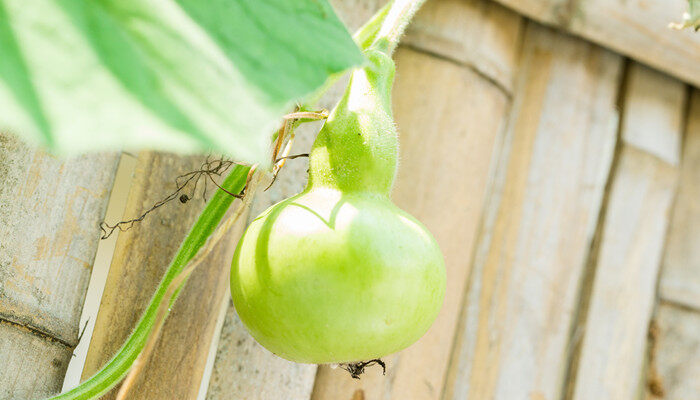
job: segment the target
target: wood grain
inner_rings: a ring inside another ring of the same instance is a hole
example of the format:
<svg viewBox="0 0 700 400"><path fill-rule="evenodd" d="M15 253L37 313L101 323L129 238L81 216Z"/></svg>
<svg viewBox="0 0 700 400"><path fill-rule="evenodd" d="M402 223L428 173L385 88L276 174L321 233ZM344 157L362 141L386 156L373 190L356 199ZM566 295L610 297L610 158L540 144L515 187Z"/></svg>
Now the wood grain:
<svg viewBox="0 0 700 400"><path fill-rule="evenodd" d="M633 146L650 154L671 165L678 165L680 158L680 150L685 113L686 95L686 88L683 83L673 78L634 62L629 69L627 80L627 87L624 102L624 112L622 122L622 137L626 145Z"/></svg>
<svg viewBox="0 0 700 400"><path fill-rule="evenodd" d="M298 364L282 359L276 356L260 346L250 335L238 317L231 302L228 309L221 335L213 371L207 393L207 399L274 400L278 399L293 400L304 400L310 397L316 370L316 365Z"/></svg>
<svg viewBox="0 0 700 400"><path fill-rule="evenodd" d="M349 399L361 392L367 399L439 399L447 367L459 309L470 266L469 262L488 184L492 156L496 149L508 102L505 94L471 69L402 47L396 55L397 75L394 93L394 112L399 129L401 156L399 173L393 197L396 204L420 219L435 236L445 257L448 273L446 298L440 314L429 332L414 345L388 359L387 377L381 376L381 369L372 369L360 380L354 380L343 370L320 367L312 400Z"/></svg>
<svg viewBox="0 0 700 400"><path fill-rule="evenodd" d="M583 325L578 327L584 334L575 376L573 400L636 399L642 378L647 332L656 295L657 279L665 242L670 210L677 186L679 152L685 97L684 84L634 63L631 68L624 100L622 131L623 142L606 207L592 288L588 304L587 315Z"/></svg>
<svg viewBox="0 0 700 400"><path fill-rule="evenodd" d="M184 204L176 200L150 214L142 221L126 232L120 233L104 292L83 374L85 379L101 368L121 346L132 330L149 301L166 268L204 205L200 194ZM169 399L196 399L216 321L217 313L225 296L228 285L227 273L232 252L239 232L232 232L194 273L186 285L167 320L155 351L144 370L148 372L145 379L140 379L129 394L134 398ZM146 152L140 153L124 217L136 216L173 191L175 176L199 169L204 157L183 157L161 153ZM114 390L103 398L114 398ZM210 196L214 188L211 184L208 189Z"/></svg>
<svg viewBox="0 0 700 400"><path fill-rule="evenodd" d="M71 356L71 349L64 344L42 335L20 325L9 324L3 321L0 324L0 389L0 399L7 400L14 399L18 400L47 397L60 391L66 368Z"/></svg>
<svg viewBox="0 0 700 400"><path fill-rule="evenodd" d="M682 0L528 0L495 0L537 21L560 28L606 47L647 65L651 66L696 86L700 85L700 41L700 37L691 30L678 31L667 28L670 22L677 22L687 8L687 1Z"/></svg>
<svg viewBox="0 0 700 400"><path fill-rule="evenodd" d="M463 315L444 398L449 399L557 399L561 394L568 350L569 331L577 300L576 296L597 222L616 141L617 115L615 104L621 67L620 57L588 43L530 24L527 31L504 152L495 190L489 199L485 223L481 232Z"/></svg>
<svg viewBox="0 0 700 400"><path fill-rule="evenodd" d="M512 88L513 79L523 20L517 13L490 1L482 0L432 0L425 3L410 24L404 37L401 42L403 46L462 64L473 69L509 93ZM341 18L352 32L360 27L368 17L385 4L387 0L332 0L331 2Z"/></svg>
<svg viewBox="0 0 700 400"><path fill-rule="evenodd" d="M402 41L403 45L409 47L460 63L473 69L508 92L512 91L523 21L519 15L497 4L482 0L433 0L425 3L412 22L405 37Z"/></svg>
<svg viewBox="0 0 700 400"><path fill-rule="evenodd" d="M696 309L700 311L700 130L700 91L695 89L692 93L688 114L688 119L682 156L680 186L674 209L660 280L660 295L663 299Z"/></svg>
<svg viewBox="0 0 700 400"><path fill-rule="evenodd" d="M688 120L681 161L681 173L678 195L675 202L662 266L659 289L660 300L654 320L656 329L650 342L649 375L653 378L654 390L650 391L647 384L647 399L660 399L680 400L700 398L700 305L700 215L699 201L700 195L700 91L693 89L688 114Z"/></svg>
<svg viewBox="0 0 700 400"><path fill-rule="evenodd" d="M116 166L117 154L90 155L68 159L60 159L38 150L30 148L11 136L0 135L0 278L0 377L0 398L21 398L25 395L42 396L60 391L65 371L73 349L77 345L80 314L99 238L99 223L105 211Z"/></svg>
<svg viewBox="0 0 700 400"><path fill-rule="evenodd" d="M656 377L656 391L660 396L647 392L647 400L692 400L700 398L700 335L700 314L696 311L674 305L661 303L657 311L657 315L655 319L657 327L653 346L655 354L653 367L658 375Z"/></svg>

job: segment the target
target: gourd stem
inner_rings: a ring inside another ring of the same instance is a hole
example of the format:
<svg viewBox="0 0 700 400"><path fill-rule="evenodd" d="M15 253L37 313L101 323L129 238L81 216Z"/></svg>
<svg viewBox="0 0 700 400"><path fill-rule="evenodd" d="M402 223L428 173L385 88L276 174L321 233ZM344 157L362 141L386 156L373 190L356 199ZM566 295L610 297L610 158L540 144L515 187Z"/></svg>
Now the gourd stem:
<svg viewBox="0 0 700 400"><path fill-rule="evenodd" d="M168 268L144 314L131 335L116 356L95 375L71 390L51 398L53 400L93 399L106 392L118 383L127 373L142 350L153 328L158 308L162 301L169 301L171 306L179 294L179 290L169 299L164 299L169 285L197 253L214 231L230 206L236 199L225 192L238 193L244 188L250 167L237 164L221 185L223 189L219 189L207 204L185 239L182 243L180 249Z"/></svg>
<svg viewBox="0 0 700 400"><path fill-rule="evenodd" d="M374 41L386 18L394 3L393 1L389 1L368 20L353 36L353 38L356 43L363 51L368 49Z"/></svg>
<svg viewBox="0 0 700 400"><path fill-rule="evenodd" d="M395 9L396 2L391 0L379 10L359 29L354 33L353 38L362 51L368 50L375 42L381 29L384 27L387 17L392 9ZM317 104L320 99L345 73L337 73L328 78L322 87L308 97L305 102L304 106L313 107ZM397 42L410 19L420 6L419 4L413 7L408 11L410 15L404 14L404 18L408 17L406 23L400 26L401 32L397 32L394 36ZM405 0L400 0L401 5L405 5ZM388 32L392 29L385 28ZM426 1L420 0L419 3Z"/></svg>
<svg viewBox="0 0 700 400"><path fill-rule="evenodd" d="M377 34L372 44L383 50L387 55L391 55L397 47L402 35L415 14L426 0L394 0L383 21L382 25Z"/></svg>

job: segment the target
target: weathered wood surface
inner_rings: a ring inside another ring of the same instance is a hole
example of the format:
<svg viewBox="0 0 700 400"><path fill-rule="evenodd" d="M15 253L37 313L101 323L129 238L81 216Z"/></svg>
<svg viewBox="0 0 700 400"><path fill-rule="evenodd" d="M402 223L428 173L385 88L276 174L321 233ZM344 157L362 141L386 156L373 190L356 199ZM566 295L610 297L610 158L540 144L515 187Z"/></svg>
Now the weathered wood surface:
<svg viewBox="0 0 700 400"><path fill-rule="evenodd" d="M207 399L229 399L272 400L276 399L295 400L307 400L310 396L316 371L316 365L300 364L287 361L274 355L255 342L236 315L233 304L229 304L220 339L213 371L206 396Z"/></svg>
<svg viewBox="0 0 700 400"><path fill-rule="evenodd" d="M650 342L649 376L651 385L647 385L647 399L683 400L700 398L700 324L700 211L698 199L700 199L700 92L696 88L692 93L688 113L688 122L684 140L681 161L681 176L668 234L667 244L662 265L659 289L660 303L656 311L654 334Z"/></svg>
<svg viewBox="0 0 700 400"><path fill-rule="evenodd" d="M90 275L99 236L99 223L104 213L109 195L117 159L116 154L92 155L63 160L26 146L13 137L0 135L0 399L39 397L60 391L63 377L73 350L78 341L80 313Z"/></svg>
<svg viewBox="0 0 700 400"><path fill-rule="evenodd" d="M657 280L672 202L675 194L678 175L679 146L684 113L685 87L683 83L634 63L630 69L627 87L623 102L622 131L622 143L603 217L600 242L593 267L594 277L591 291L582 296L591 296L582 323L574 331L584 333L575 375L570 376L574 400L613 400L636 399L643 376L643 368L648 328L656 295Z"/></svg>
<svg viewBox="0 0 700 400"><path fill-rule="evenodd" d="M432 0L426 2L410 24L401 42L402 46L407 47L458 63L473 69L484 77L510 93L512 87L522 29L524 19L514 12L504 7L485 0ZM353 31L359 27L377 10L386 4L386 0L330 0L343 21Z"/></svg>
<svg viewBox="0 0 700 400"><path fill-rule="evenodd" d="M150 214L128 231L120 233L111 266L82 377L87 378L101 368L123 344L142 314L169 263L204 205L200 194L184 204L176 200ZM144 367L146 379L139 379L130 394L134 398L165 399L193 399L197 396L219 308L224 300L228 283L226 277L231 255L239 232L232 232L193 274L186 285L167 320L156 348L148 364ZM140 154L125 212L125 219L138 215L172 192L178 175L199 169L204 157L184 157L160 153L145 152ZM114 398L114 390L103 398ZM210 185L209 196L215 188Z"/></svg>
<svg viewBox="0 0 700 400"><path fill-rule="evenodd" d="M621 58L594 45L530 24L527 31L503 156L494 193L489 199L485 223L481 231L460 328L444 398L449 399L559 399L562 393L564 372L569 354L569 332L575 312L578 292L598 218L615 146L618 119L615 104L621 72Z"/></svg>
<svg viewBox="0 0 700 400"><path fill-rule="evenodd" d="M452 60L473 69L508 92L512 90L518 52L520 48L521 30L524 19L513 12L499 5L483 0L432 0L425 3L409 27L407 34L402 41L402 46L415 48L438 57Z"/></svg>
<svg viewBox="0 0 700 400"><path fill-rule="evenodd" d="M660 281L660 295L662 299L700 310L700 90L695 89L692 93L688 114L687 128L683 144L680 185L674 208L671 227L669 233Z"/></svg>
<svg viewBox="0 0 700 400"><path fill-rule="evenodd" d="M0 326L0 376L0 399L6 400L11 399L21 400L47 396L61 391L61 385L72 351L64 344L50 339L24 327L2 322Z"/></svg>
<svg viewBox="0 0 700 400"><path fill-rule="evenodd" d="M658 158L665 163L675 166L679 164L681 141L685 124L686 88L683 83L671 77L638 64L633 63L629 70L627 86L623 107L624 112L622 122L622 137L625 144L629 146L633 146Z"/></svg>
<svg viewBox="0 0 700 400"><path fill-rule="evenodd" d="M647 400L692 400L700 398L700 343L700 313L696 310L689 309L670 304L662 303L658 308L656 317L652 348L654 355L653 368L655 372L654 377L654 393L647 391Z"/></svg>
<svg viewBox="0 0 700 400"><path fill-rule="evenodd" d="M498 84L476 72L474 68L432 54L425 54L419 46L402 47L396 54L397 74L394 95L394 113L399 129L401 156L401 164L393 197L397 204L421 220L435 236L445 256L448 276L445 302L440 314L428 333L415 344L396 355L387 358L387 377L381 376L381 369L370 369L361 380L354 380L343 370L320 366L312 398L316 400L365 398L370 399L439 399L449 362L450 352L470 265L470 261L486 192L488 187L493 155L498 147L508 105L508 96ZM501 19L488 17L489 13L507 12L499 8L492 9L475 2L435 2L432 7L447 5L451 10L459 5L471 11L461 11L461 25L489 23L494 30ZM442 25L439 20L453 14L425 7L418 15L424 27L428 26L428 18L436 18L430 25L435 33L444 26L446 38L451 34L450 28L458 22ZM492 49L495 59L514 59L509 56L499 57L498 53L514 54L517 49L506 46ZM506 24L503 29L519 29L518 16L507 14L513 18L512 24ZM504 41L515 48L518 40Z"/></svg>
<svg viewBox="0 0 700 400"><path fill-rule="evenodd" d="M592 41L658 69L696 86L700 86L700 36L691 30L677 31L668 28L669 23L679 21L683 13L687 10L688 2L684 0L546 0L495 0L537 21L557 27Z"/></svg>
<svg viewBox="0 0 700 400"><path fill-rule="evenodd" d="M80 324L82 338L74 350L67 369L63 383L63 392L76 386L80 383L83 368L89 347L101 299L115 247L118 235L114 235L105 240L97 239L98 243L84 304L81 311ZM121 219L124 212L136 162L135 156L130 153L122 152L119 158L118 165L113 181L113 185L103 221L117 221Z"/></svg>

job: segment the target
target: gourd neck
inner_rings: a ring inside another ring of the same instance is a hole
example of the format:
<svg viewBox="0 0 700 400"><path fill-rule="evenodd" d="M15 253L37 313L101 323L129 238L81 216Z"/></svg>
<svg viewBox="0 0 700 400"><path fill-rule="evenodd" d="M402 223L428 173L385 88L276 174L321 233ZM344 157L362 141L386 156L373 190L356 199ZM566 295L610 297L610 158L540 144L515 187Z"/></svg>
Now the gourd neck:
<svg viewBox="0 0 700 400"><path fill-rule="evenodd" d="M332 188L345 192L372 192L388 196L391 190L396 175L398 155L398 138L391 111L391 91L394 75L394 63L382 50L371 49L366 52L369 64L352 72L349 84L342 99L332 112L319 133L310 153L309 183L306 190L316 187Z"/></svg>

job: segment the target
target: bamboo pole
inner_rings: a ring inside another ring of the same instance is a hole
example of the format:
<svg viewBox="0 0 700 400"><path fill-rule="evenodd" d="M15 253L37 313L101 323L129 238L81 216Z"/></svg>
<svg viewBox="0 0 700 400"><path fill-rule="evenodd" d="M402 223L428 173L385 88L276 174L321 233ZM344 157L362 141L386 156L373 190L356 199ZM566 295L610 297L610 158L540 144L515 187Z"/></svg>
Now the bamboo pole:
<svg viewBox="0 0 700 400"><path fill-rule="evenodd" d="M38 150L31 149L13 137L2 135L0 139L0 278L0 399L21 399L43 397L60 391L66 369L74 348L78 342L80 314L99 238L99 223L104 215L117 163L117 154L91 155L68 159L60 159Z"/></svg>
<svg viewBox="0 0 700 400"><path fill-rule="evenodd" d="M101 368L122 345L139 319L163 273L203 206L202 190L208 178L202 176L194 196L191 185L181 193L191 198L184 203L177 198L146 216L143 220L119 235L83 372L83 378L87 378ZM135 398L196 398L200 385L220 306L225 297L228 284L226 272L239 231L234 232L208 257L208 261L195 271L186 285L164 326L155 351L144 368L147 373L136 382L129 395ZM125 219L137 216L174 191L176 178L180 175L200 169L204 157L186 157L163 153L143 152L139 156L125 212ZM114 398L117 390L113 390L102 398ZM208 191L210 196L216 188L208 181Z"/></svg>
<svg viewBox="0 0 700 400"><path fill-rule="evenodd" d="M681 31L669 29L669 23L679 20L688 7L688 0L654 0L644 1L606 0L495 0L538 22L553 26L581 37L655 68L693 85L700 85L700 68L697 67L700 62L700 36L691 29Z"/></svg>
<svg viewBox="0 0 700 400"><path fill-rule="evenodd" d="M622 67L621 57L590 44L529 23L525 37L505 143L494 189L489 199L483 226L480 232L461 322L444 395L444 399L561 399L569 351L570 331L592 239L595 233L612 162L617 136L617 120L616 102Z"/></svg>
<svg viewBox="0 0 700 400"><path fill-rule="evenodd" d="M659 290L660 299L650 331L647 379L643 381L647 390L647 399L691 399L700 397L700 304L700 220L700 209L697 202L700 197L700 91L696 87L692 92L687 114L687 121L680 166L679 190L673 209L665 252L662 263Z"/></svg>

